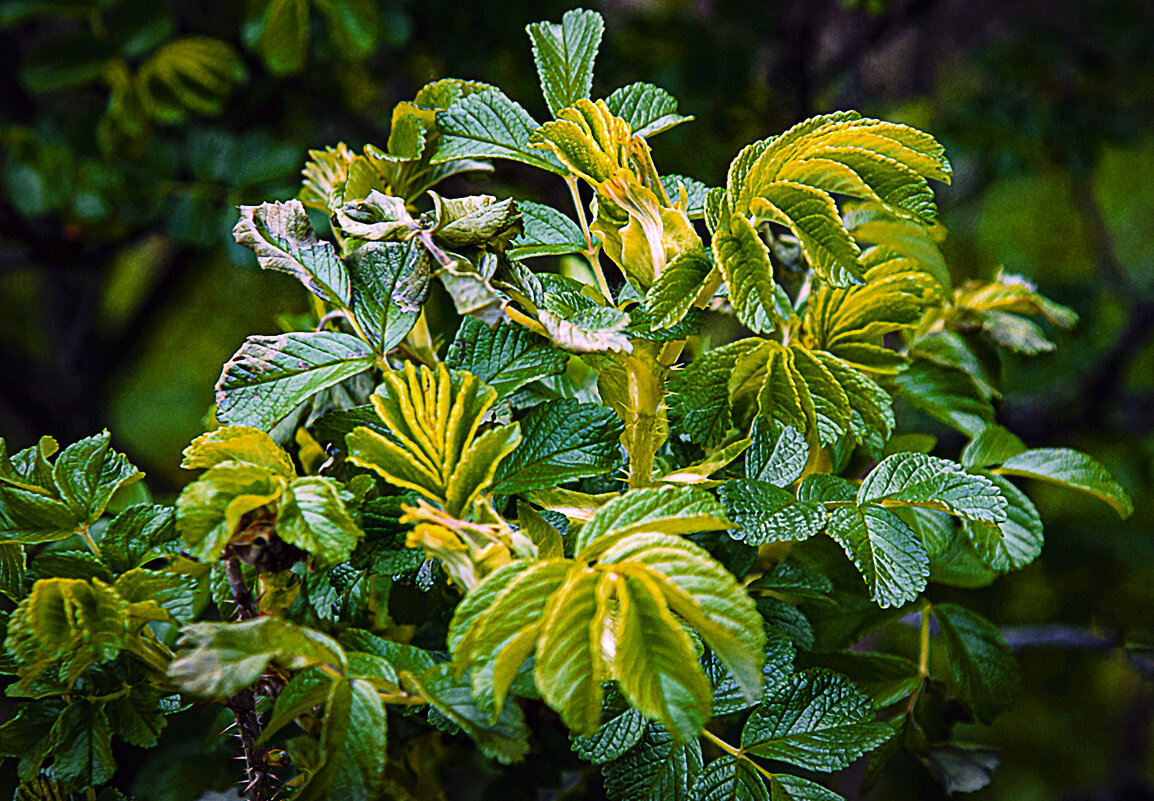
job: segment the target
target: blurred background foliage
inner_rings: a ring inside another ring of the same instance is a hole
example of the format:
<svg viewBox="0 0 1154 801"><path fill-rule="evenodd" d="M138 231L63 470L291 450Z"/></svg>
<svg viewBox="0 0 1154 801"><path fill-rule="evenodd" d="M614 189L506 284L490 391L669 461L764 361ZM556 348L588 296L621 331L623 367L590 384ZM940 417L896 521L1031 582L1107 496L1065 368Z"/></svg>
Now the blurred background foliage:
<svg viewBox="0 0 1154 801"><path fill-rule="evenodd" d="M999 416L1032 447L1069 446L1088 451L1113 469L1136 500L1136 515L1121 524L1104 507L1038 484L1030 488L1047 523L1047 550L1032 566L966 598L1022 642L1025 693L992 730L972 734L1003 752L994 782L974 799L1154 799L1153 665L1116 646L1154 646L1154 5L1144 0L771 0L608 0L595 5L607 17L594 96L639 79L666 87L696 119L653 143L658 167L716 185L737 149L814 114L847 107L925 128L944 142L955 167L955 183L937 194L947 229L946 256L956 276L991 277L999 267L1025 276L1083 317L1073 332L1054 331L1057 352L1028 359L1008 355L1001 365L1008 388ZM306 300L289 278L258 272L251 255L231 242L236 205L294 196L306 150L336 143L384 145L392 108L430 80L450 76L496 82L540 119L544 114L523 26L542 19L557 20L570 4L523 0L476 4L431 0L2 0L0 9L0 432L17 449L48 432L67 442L110 426L117 446L148 471L151 491L165 497L183 485L178 452L204 427L219 369L248 333L276 333L278 316L304 311ZM220 763L221 749L168 732L162 751L139 767L140 782L167 787L166 801L192 801ZM503 163L481 190L565 202L560 181ZM869 797L934 799L942 793L919 765L899 763ZM538 798L531 784L551 782L549 765L518 773L524 792L510 782L462 781L459 797ZM456 746L429 743L428 766L454 761L453 775L476 775ZM1055 646L1040 646L1028 627L1057 621L1072 627ZM835 778L837 790L855 799L863 764ZM961 442L942 428L938 453L954 457Z"/></svg>

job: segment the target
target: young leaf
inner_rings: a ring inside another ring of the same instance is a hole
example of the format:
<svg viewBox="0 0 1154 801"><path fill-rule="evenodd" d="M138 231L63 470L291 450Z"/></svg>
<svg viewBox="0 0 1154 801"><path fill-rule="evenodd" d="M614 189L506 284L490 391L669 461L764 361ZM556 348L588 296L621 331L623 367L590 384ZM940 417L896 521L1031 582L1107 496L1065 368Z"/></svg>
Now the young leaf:
<svg viewBox="0 0 1154 801"><path fill-rule="evenodd" d="M624 427L612 410L597 404L581 403L569 397L534 406L521 422L521 443L497 468L492 491L501 494L511 494L552 487L578 478L602 474L617 468L621 462L618 440Z"/></svg>
<svg viewBox="0 0 1154 801"><path fill-rule="evenodd" d="M713 263L704 249L682 251L669 261L645 296L644 308L650 319L650 330L673 326L680 322L692 307L697 294L706 278L713 269Z"/></svg>
<svg viewBox="0 0 1154 801"><path fill-rule="evenodd" d="M224 367L216 388L217 417L223 422L268 430L299 405L320 391L367 370L375 364L375 358L368 345L359 339L342 333L321 331L250 337Z"/></svg>
<svg viewBox="0 0 1154 801"><path fill-rule="evenodd" d="M526 29L531 39L534 58L543 93L551 113L556 116L559 111L580 99L589 97L592 84L594 63L604 28L604 23L600 14L594 11L575 9L564 13L561 25L544 22L527 25Z"/></svg>
<svg viewBox="0 0 1154 801"><path fill-rule="evenodd" d="M968 520L1000 523L1006 519L1006 501L994 484L985 477L968 473L957 463L919 453L904 452L885 457L866 477L859 489L857 499L859 504L874 502L889 506L908 505L944 511Z"/></svg>
<svg viewBox="0 0 1154 801"><path fill-rule="evenodd" d="M848 506L836 508L830 513L827 533L839 543L864 577L873 599L883 608L901 605L912 600L925 588L929 574L929 559L922 541L905 523L892 512L880 505L869 503L862 506Z"/></svg>
<svg viewBox="0 0 1154 801"><path fill-rule="evenodd" d="M693 120L693 116L682 116L677 113L677 100L663 89L648 83L633 83L616 90L604 100L612 114L625 120L629 125L635 136L650 137L684 122Z"/></svg>
<svg viewBox="0 0 1154 801"><path fill-rule="evenodd" d="M286 485L285 479L264 468L233 462L226 462L210 468L196 481L183 490L176 502L176 526L178 532L194 557L203 562L215 561L220 558L222 550L237 532L241 518L248 513L277 500L283 492Z"/></svg>
<svg viewBox="0 0 1154 801"><path fill-rule="evenodd" d="M1124 519L1133 512L1133 503L1123 488L1104 466L1092 457L1074 450L1062 448L1046 448L1029 450L1006 459L996 473L1023 476L1053 483L1088 493L1105 501Z"/></svg>
<svg viewBox="0 0 1154 801"><path fill-rule="evenodd" d="M295 468L290 457L269 435L262 430L246 426L225 426L197 437L184 449L181 467L185 469L196 469L209 468L226 461L238 462L268 469L290 480L296 477Z"/></svg>
<svg viewBox="0 0 1154 801"><path fill-rule="evenodd" d="M623 756L602 766L606 796L614 801L689 801L694 798L693 790L696 779L702 768L702 755L699 741L695 739L677 743L664 728L654 723L649 723L640 742Z"/></svg>
<svg viewBox="0 0 1154 801"><path fill-rule="evenodd" d="M862 282L865 268L860 259L860 249L845 229L835 203L830 195L820 189L791 181L776 181L758 187L756 196L751 202L751 210L757 222L769 221L788 227L800 243L805 259L823 279L837 286L846 286Z"/></svg>
<svg viewBox="0 0 1154 801"><path fill-rule="evenodd" d="M351 304L351 289L349 275L331 243L317 238L302 204L297 199L284 202L264 203L258 206L240 206L241 217L232 232L238 244L255 251L260 268L283 272L295 277L308 289L323 300L346 307Z"/></svg>
<svg viewBox="0 0 1154 801"><path fill-rule="evenodd" d="M690 487L665 487L632 490L616 497L600 508L582 528L575 543L575 550L579 554L603 537L610 537L615 540L638 532L657 532L669 534L683 534L728 528L732 525L725 519L725 509L707 493Z"/></svg>
<svg viewBox="0 0 1154 801"><path fill-rule="evenodd" d="M437 114L437 127L442 136L440 145L431 160L431 164L439 164L454 160L468 158L502 158L514 160L561 175L568 173L556 160L529 147L529 138L539 126L520 105L510 99L498 89L491 88L467 95L456 101L447 109Z"/></svg>
<svg viewBox="0 0 1154 801"><path fill-rule="evenodd" d="M739 527L729 535L750 545L759 545L772 542L804 540L820 532L825 525L825 510L820 504L810 501L798 501L792 494L769 483L752 479L734 479L723 483L717 490L728 515Z"/></svg>
<svg viewBox="0 0 1154 801"><path fill-rule="evenodd" d="M499 398L507 397L525 385L541 378L563 372L568 362L568 355L550 345L547 340L520 326L504 323L491 327L472 317L465 317L444 360L449 367L470 372L496 390Z"/></svg>
<svg viewBox="0 0 1154 801"><path fill-rule="evenodd" d="M587 297L572 292L551 294L545 297L546 308L538 310L538 318L554 345L574 353L598 353L608 351L630 352L633 348L625 331L630 323L629 315L615 308L602 306Z"/></svg>
<svg viewBox="0 0 1154 801"><path fill-rule="evenodd" d="M990 621L975 613L954 604L934 604L933 613L939 624L948 655L951 674L962 697L981 721L988 724L1012 703L1018 691L1020 680L1017 661L1001 633Z"/></svg>
<svg viewBox="0 0 1154 801"><path fill-rule="evenodd" d="M797 674L781 686L753 712L742 731L741 744L743 751L762 757L782 761L811 770L826 772L844 769L864 753L877 747L890 738L892 732L886 724L873 721L873 704L845 677L828 670L813 669Z"/></svg>
<svg viewBox="0 0 1154 801"><path fill-rule="evenodd" d="M767 246L746 218L740 215L731 215L722 227L715 231L712 246L715 259L729 290L729 299L739 320L756 333L769 333L775 329L778 314L776 303L777 289L773 279L773 270Z"/></svg>
<svg viewBox="0 0 1154 801"><path fill-rule="evenodd" d="M412 362L406 362L403 370L386 372L382 385L372 397L373 405L393 436L388 438L366 427L357 427L346 439L350 462L373 470L394 486L414 490L443 505L449 516L459 517L479 494L488 488L499 465L521 440L517 423L500 427L476 436L482 419L496 399L496 392L468 372L451 372L441 363L435 371L423 366L418 372Z"/></svg>

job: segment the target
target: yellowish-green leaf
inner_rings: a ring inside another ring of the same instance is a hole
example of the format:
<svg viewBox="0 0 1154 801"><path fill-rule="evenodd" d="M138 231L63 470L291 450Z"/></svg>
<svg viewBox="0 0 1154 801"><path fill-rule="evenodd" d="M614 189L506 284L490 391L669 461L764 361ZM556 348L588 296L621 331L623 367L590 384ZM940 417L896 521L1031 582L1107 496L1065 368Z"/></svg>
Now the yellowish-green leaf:
<svg viewBox="0 0 1154 801"><path fill-rule="evenodd" d="M183 452L182 468L187 469L209 468L226 461L238 462L268 469L290 480L296 477L295 469L289 455L265 432L248 426L226 426L204 434L193 440Z"/></svg>

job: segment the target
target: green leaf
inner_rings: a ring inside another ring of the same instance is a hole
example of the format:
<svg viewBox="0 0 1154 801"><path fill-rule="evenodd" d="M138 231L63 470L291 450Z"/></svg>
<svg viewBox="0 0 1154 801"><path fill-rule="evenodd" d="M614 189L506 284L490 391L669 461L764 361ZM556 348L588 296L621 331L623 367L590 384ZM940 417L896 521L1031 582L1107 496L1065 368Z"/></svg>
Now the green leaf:
<svg viewBox="0 0 1154 801"><path fill-rule="evenodd" d="M190 36L170 40L150 56L140 68L136 81L142 102L151 116L164 123L182 123L190 112L206 115L219 115L233 90L247 78L243 60L231 45L218 39L200 36Z"/></svg>
<svg viewBox="0 0 1154 801"><path fill-rule="evenodd" d="M506 254L512 259L521 259L540 256L561 255L583 252L586 248L584 235L578 226L571 218L549 206L527 201L518 201L516 206L520 210L524 231L513 239Z"/></svg>
<svg viewBox="0 0 1154 801"><path fill-rule="evenodd" d="M732 524L725 518L725 508L704 491L689 487L664 487L631 490L614 498L600 508L582 528L574 545L578 555L605 536L616 540L640 532L655 532L669 534L684 534L729 528Z"/></svg>
<svg viewBox="0 0 1154 801"><path fill-rule="evenodd" d="M209 562L219 560L222 550L236 533L242 517L247 513L278 500L286 485L285 479L264 468L238 463L225 462L209 469L196 481L183 490L176 503L176 528L192 555L200 561Z"/></svg>
<svg viewBox="0 0 1154 801"><path fill-rule="evenodd" d="M779 487L784 487L798 479L803 472L808 459L810 449L803 432L791 426L779 428L766 418L759 416L754 421L750 435L751 444L745 454L745 471L748 478L769 483Z"/></svg>
<svg viewBox="0 0 1154 801"><path fill-rule="evenodd" d="M845 801L843 797L810 780L785 774L777 773L770 782L771 801Z"/></svg>
<svg viewBox="0 0 1154 801"><path fill-rule="evenodd" d="M342 691L346 685L350 696L346 713L343 704L330 704L326 712L326 728L330 725L328 716L345 714L348 720L340 727L346 731L342 741L327 743L327 763L336 763L330 793L326 797L365 801L380 798L385 790L384 773L386 762L387 718L385 709L377 690L369 683L359 679L345 680L335 683Z"/></svg>
<svg viewBox="0 0 1154 801"><path fill-rule="evenodd" d="M677 113L677 100L665 90L651 84L639 82L627 85L616 90L604 100L612 114L625 120L635 136L650 137L684 122L693 120L693 116L682 116ZM671 198L676 196L671 193Z"/></svg>
<svg viewBox="0 0 1154 801"><path fill-rule="evenodd" d="M957 463L919 453L906 452L890 455L877 464L860 486L857 498L858 503L874 502L889 506L911 505L943 511L968 520L1000 523L1006 519L1006 501L995 484L983 476L969 474Z"/></svg>
<svg viewBox="0 0 1154 801"><path fill-rule="evenodd" d="M433 213L437 221L433 232L440 241L451 247L477 246L486 245L493 247L502 245L521 230L519 211L511 198L499 201L492 195L476 195L453 199L445 198L430 190L429 194L433 201L434 207Z"/></svg>
<svg viewBox="0 0 1154 801"><path fill-rule="evenodd" d="M835 475L823 473L816 473L805 477L798 486L797 497L799 501L814 501L822 503L854 503L856 496L856 487L847 480Z"/></svg>
<svg viewBox="0 0 1154 801"><path fill-rule="evenodd" d="M348 272L331 243L317 238L301 201L295 199L284 202L264 203L258 206L240 206L241 217L232 231L237 243L254 251L261 268L286 273L296 278L310 291L323 300L347 307L351 304L351 287Z"/></svg>
<svg viewBox="0 0 1154 801"><path fill-rule="evenodd" d="M144 474L135 468L125 456L112 450L110 446L111 434L106 430L100 434L73 443L63 450L56 458L53 468L53 478L61 497L83 524L95 522L101 515L117 489L143 478Z"/></svg>
<svg viewBox="0 0 1154 801"><path fill-rule="evenodd" d="M503 158L517 161L561 175L567 174L567 170L553 159L529 147L529 138L539 126L519 104L511 100L498 89L489 88L456 100L449 108L437 114L437 127L442 136L438 150L431 160L432 165L465 158Z"/></svg>
<svg viewBox="0 0 1154 801"><path fill-rule="evenodd" d="M397 670L406 670L419 675L445 659L443 654L424 650L412 645L390 641L373 635L362 629L348 628L340 636L341 645L348 651L363 653L384 659Z"/></svg>
<svg viewBox="0 0 1154 801"><path fill-rule="evenodd" d="M41 492L27 490L5 482L0 482L0 537L6 542L31 544L65 539L73 535L83 523L66 503L47 496Z"/></svg>
<svg viewBox="0 0 1154 801"><path fill-rule="evenodd" d="M829 668L850 678L858 688L872 699L875 708L881 709L908 697L921 685L924 679L920 674L918 665L911 660L889 654L851 651L816 654L815 658L820 667Z"/></svg>
<svg viewBox="0 0 1154 801"><path fill-rule="evenodd" d="M1029 450L1006 459L996 473L1023 476L1053 483L1090 494L1106 502L1124 519L1133 513L1133 503L1123 488L1103 465L1088 455L1067 448L1046 448Z"/></svg>
<svg viewBox="0 0 1154 801"><path fill-rule="evenodd" d="M986 427L971 439L962 452L960 461L967 468L982 468L1001 463L1012 457L1020 454L1027 450L1020 438L1000 425L993 424Z"/></svg>
<svg viewBox="0 0 1154 801"><path fill-rule="evenodd" d="M866 375L850 366L834 355L821 351L811 351L812 355L825 367L844 392L852 411L851 429L857 441L866 441L872 436L877 436L884 440L888 440L896 423L892 407L892 399L888 393Z"/></svg>
<svg viewBox="0 0 1154 801"><path fill-rule="evenodd" d="M728 388L728 382L738 358L758 345L761 340L750 338L727 344L699 355L684 369L673 374L668 383L671 423L678 425L682 434L693 442L713 449L724 437L732 425Z"/></svg>
<svg viewBox="0 0 1154 801"><path fill-rule="evenodd" d="M714 256L729 291L729 299L739 320L756 333L769 333L775 329L778 313L776 303L777 288L774 282L768 247L748 220L740 215L731 215L714 234L712 245Z"/></svg>
<svg viewBox="0 0 1154 801"><path fill-rule="evenodd" d="M111 745L111 732L106 714L100 705L79 701L68 705L52 727L53 751L53 773L60 780L76 787L97 787L111 779L116 767Z"/></svg>
<svg viewBox="0 0 1154 801"><path fill-rule="evenodd" d="M510 494L551 487L579 478L607 473L621 464L619 438L624 427L611 409L592 403L582 403L570 398L563 398L534 406L521 422L522 442L497 468L493 491L500 494Z"/></svg>
<svg viewBox="0 0 1154 801"><path fill-rule="evenodd" d="M540 638L534 672L535 681L543 699L561 715L562 720L571 731L582 734L592 733L599 727L602 714L602 683L609 679L610 671L603 650L602 640L605 635L612 609L610 597L616 583L610 574L573 569L550 600Z"/></svg>
<svg viewBox="0 0 1154 801"><path fill-rule="evenodd" d="M680 196L679 187L684 187L687 194L687 200L686 215L691 219L702 219L706 213L704 209L706 195L709 189L703 182L684 176L667 174L661 177L662 184L668 196L676 203ZM693 118L683 118L687 120Z"/></svg>
<svg viewBox="0 0 1154 801"><path fill-rule="evenodd" d="M709 764L697 779L694 789L694 798L700 801L770 801L770 794L751 760L740 756L725 754Z"/></svg>
<svg viewBox="0 0 1154 801"><path fill-rule="evenodd" d="M630 322L629 315L615 308L601 306L591 299L575 292L549 293L545 298L545 307L538 310L538 318L554 344L561 348L576 353L597 353L611 350L629 352L633 349L626 332Z"/></svg>
<svg viewBox="0 0 1154 801"><path fill-rule="evenodd" d="M734 676L711 651L704 660L705 671L714 686L712 713L714 717L725 715L751 708L759 702L759 698L750 699L744 692ZM765 664L763 670L765 693L772 693L773 689L792 674L796 650L785 632L774 626L768 626L766 630Z"/></svg>
<svg viewBox="0 0 1154 801"><path fill-rule="evenodd" d="M104 707L112 730L119 738L132 745L142 748L154 748L167 724L166 714L159 708L162 693L156 690L138 685L132 687L128 694L112 700Z"/></svg>
<svg viewBox="0 0 1154 801"><path fill-rule="evenodd" d="M525 26L531 40L534 57L544 96L550 110L553 114L583 98L589 97L592 84L594 63L604 28L604 23L600 14L594 11L575 9L564 13L561 25L544 22Z"/></svg>
<svg viewBox="0 0 1154 801"><path fill-rule="evenodd" d="M257 49L269 70L275 75L286 75L299 73L303 69L307 54L309 29L307 0L270 0L264 12L262 31Z"/></svg>
<svg viewBox="0 0 1154 801"><path fill-rule="evenodd" d="M751 209L757 221L768 221L787 226L800 243L804 257L820 276L836 286L845 286L862 282L866 270L860 259L860 249L845 229L836 205L830 195L820 189L791 181L777 181L757 188L758 194L751 202Z"/></svg>
<svg viewBox="0 0 1154 801"><path fill-rule="evenodd" d="M634 709L628 709L604 724L591 736L573 738L572 750L582 759L593 764L601 765L619 758L639 742L647 727L647 723L644 717Z"/></svg>
<svg viewBox="0 0 1154 801"><path fill-rule="evenodd" d="M730 532L730 536L754 546L772 542L804 540L820 532L825 525L825 510L821 505L812 501L799 501L790 493L770 483L752 479L735 479L724 482L717 490L729 517L738 525L738 529Z"/></svg>
<svg viewBox="0 0 1154 801"><path fill-rule="evenodd" d="M650 328L654 330L675 325L681 321L692 307L697 294L706 278L714 267L707 252L701 249L681 251L667 264L645 295L644 308L650 319Z"/></svg>
<svg viewBox="0 0 1154 801"><path fill-rule="evenodd" d="M925 588L929 574L929 558L922 541L902 520L889 510L877 504L869 503L862 506L847 506L836 508L830 513L827 533L839 543L864 577L872 598L882 607L899 606L913 599Z"/></svg>
<svg viewBox="0 0 1154 801"><path fill-rule="evenodd" d="M1020 685L1018 664L1009 646L996 626L982 616L954 604L934 604L933 613L938 622L946 648L951 674L960 694L981 721L988 724L1011 704L1016 696Z"/></svg>
<svg viewBox="0 0 1154 801"><path fill-rule="evenodd" d="M226 461L238 462L268 469L288 479L295 478L296 472L290 457L269 435L262 430L246 426L226 426L204 434L193 440L183 452L182 468L187 469L209 468Z"/></svg>
<svg viewBox="0 0 1154 801"><path fill-rule="evenodd" d="M221 699L230 697L253 683L273 664L284 670L298 671L313 665L329 664L343 671L346 657L339 645L325 634L274 617L261 617L238 623L196 623L183 627L182 634L186 648L169 666L168 677L184 692L206 698Z"/></svg>
<svg viewBox="0 0 1154 801"><path fill-rule="evenodd" d="M506 704L496 722L491 724L489 714L475 703L469 683L455 678L449 665L442 663L418 677L406 672L401 674L402 684L410 691L422 695L442 715L471 736L483 754L505 764L521 761L530 749L527 740L528 732L520 708L515 704Z"/></svg>
<svg viewBox="0 0 1154 801"><path fill-rule="evenodd" d="M99 578L105 582L113 582L112 572L90 551L53 550L40 553L32 561L30 566L33 574L39 577L56 577L90 579Z"/></svg>
<svg viewBox="0 0 1154 801"><path fill-rule="evenodd" d="M26 555L23 547L16 543L1 543L0 548L0 592L7 596L10 600L19 601L24 595L24 578L26 570Z"/></svg>
<svg viewBox="0 0 1154 801"><path fill-rule="evenodd" d="M658 724L649 723L641 740L633 749L620 758L602 766L606 796L614 801L689 801L694 798L693 789L696 779L702 768L702 755L699 741L694 739L681 743L674 741L668 732Z"/></svg>
<svg viewBox="0 0 1154 801"><path fill-rule="evenodd" d="M900 389L899 396L911 405L967 435L973 436L979 433L994 421L994 411L988 400L980 391L972 378L962 371L939 366L923 359L915 359L905 371L896 376L895 381Z"/></svg>
<svg viewBox="0 0 1154 801"><path fill-rule="evenodd" d="M309 668L292 677L277 695L271 716L265 725L261 739L265 741L289 723L323 705L330 693L331 678L317 669Z"/></svg>
<svg viewBox="0 0 1154 801"><path fill-rule="evenodd" d="M980 558L993 569L1000 571L1021 568L1031 563L1041 552L1044 542L1042 521L1034 505L1025 494L1004 477L989 473L983 473L999 490L1007 501L1007 519L996 525L968 521L963 525L963 530Z"/></svg>
<svg viewBox="0 0 1154 801"><path fill-rule="evenodd" d="M893 732L886 724L873 721L873 704L846 677L824 669L811 669L795 675L783 684L752 713L742 732L741 743L743 751L762 757L781 761L811 770L826 772L842 770L863 754L889 739Z"/></svg>
<svg viewBox="0 0 1154 801"><path fill-rule="evenodd" d="M325 17L334 48L340 59L359 60L367 58L375 52L381 37L382 22L389 18L382 15L376 5L370 0L316 0L316 5Z"/></svg>
<svg viewBox="0 0 1154 801"><path fill-rule="evenodd" d="M491 328L473 317L465 317L445 357L446 364L455 369L468 370L496 390L499 398L511 396L518 389L538 379L564 372L568 362L568 355L550 345L548 341L523 327L503 322Z"/></svg>
<svg viewBox="0 0 1154 801"><path fill-rule="evenodd" d="M416 262L421 258L421 250L395 242L370 242L361 246L350 255L347 261L351 284L353 311L363 330L373 339L376 352L380 354L388 353L402 341L415 324L420 310L401 303L398 297L417 270Z"/></svg>
<svg viewBox="0 0 1154 801"><path fill-rule="evenodd" d="M288 487L278 506L277 517L277 532L281 539L315 556L315 569L328 568L347 561L352 550L363 534L346 507L337 482L330 478L312 476L295 479Z"/></svg>

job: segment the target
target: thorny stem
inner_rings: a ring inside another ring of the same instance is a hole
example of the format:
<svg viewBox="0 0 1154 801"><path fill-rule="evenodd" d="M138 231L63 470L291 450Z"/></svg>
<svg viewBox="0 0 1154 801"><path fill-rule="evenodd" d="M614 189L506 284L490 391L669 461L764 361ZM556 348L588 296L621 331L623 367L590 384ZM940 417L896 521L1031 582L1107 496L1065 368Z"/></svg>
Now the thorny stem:
<svg viewBox="0 0 1154 801"><path fill-rule="evenodd" d="M253 691L245 688L226 702L236 719L247 768L248 783L243 792L248 795L251 801L269 801L273 798L272 775L266 762L267 750L256 745L262 731ZM235 557L225 560L225 573L237 610L238 620L254 619L258 614L253 597L244 581L240 561Z"/></svg>

